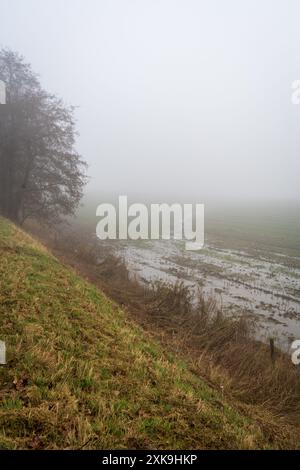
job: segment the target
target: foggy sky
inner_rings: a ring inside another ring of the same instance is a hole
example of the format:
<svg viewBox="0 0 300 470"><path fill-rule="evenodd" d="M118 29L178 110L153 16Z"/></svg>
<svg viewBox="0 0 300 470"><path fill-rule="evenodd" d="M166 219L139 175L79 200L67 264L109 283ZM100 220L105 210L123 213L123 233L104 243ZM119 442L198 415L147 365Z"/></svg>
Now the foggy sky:
<svg viewBox="0 0 300 470"><path fill-rule="evenodd" d="M299 182L300 172L300 107L291 103L291 83L300 78L300 0L48 0L0 0L0 45L20 52L39 74L42 85L49 91L59 95L68 103L77 105L78 148L89 165L89 190L117 194L137 194L143 197L171 197L175 201L192 198L204 203L206 198L225 199L277 199L300 198Z"/></svg>

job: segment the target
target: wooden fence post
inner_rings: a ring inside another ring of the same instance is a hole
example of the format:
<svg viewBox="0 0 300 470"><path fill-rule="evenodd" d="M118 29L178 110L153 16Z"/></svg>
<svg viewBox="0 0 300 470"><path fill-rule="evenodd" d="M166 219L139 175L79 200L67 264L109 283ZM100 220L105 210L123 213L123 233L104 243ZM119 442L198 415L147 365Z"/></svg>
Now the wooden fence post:
<svg viewBox="0 0 300 470"><path fill-rule="evenodd" d="M274 338L270 338L270 353L272 362L274 365L275 359L275 351L274 342Z"/></svg>

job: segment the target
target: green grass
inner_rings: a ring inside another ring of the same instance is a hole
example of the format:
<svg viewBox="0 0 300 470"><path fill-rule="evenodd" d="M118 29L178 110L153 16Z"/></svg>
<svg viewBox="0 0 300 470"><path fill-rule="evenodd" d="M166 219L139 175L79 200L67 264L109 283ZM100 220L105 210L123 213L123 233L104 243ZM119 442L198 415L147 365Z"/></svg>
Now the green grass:
<svg viewBox="0 0 300 470"><path fill-rule="evenodd" d="M216 203L205 201L205 224L206 242L223 248L246 251L255 254L259 250L273 257L275 252L299 258L300 248L300 220L299 216L300 204L299 200L293 201L277 201L269 202L263 201L227 203L223 201ZM75 228L84 228L89 232L94 232L97 221L96 210L98 204L104 201L117 204L117 200L110 194L90 194L85 196L83 204L78 211L76 219L71 221ZM147 241L137 241L142 244L144 249L147 245ZM294 260L295 266L299 267L299 260ZM139 201L147 204L151 201Z"/></svg>
<svg viewBox="0 0 300 470"><path fill-rule="evenodd" d="M95 287L89 284L57 260L39 243L7 221L0 218L0 338L6 341L8 364L0 367L0 449L60 449L91 448L98 449L121 448L173 449L208 448L262 448L281 447L286 445L280 438L270 437L263 424L247 417L201 379L192 373L184 362L169 354L118 307Z"/></svg>
<svg viewBox="0 0 300 470"><path fill-rule="evenodd" d="M274 256L275 253L280 253L286 256L290 256L299 258L300 248L300 225L299 212L300 206L299 201L289 201L287 202L246 204L234 205L225 205L218 208L208 206L206 213L206 231L208 240L215 242L217 246L239 250L252 251L259 250L266 255ZM299 267L299 259L295 266Z"/></svg>

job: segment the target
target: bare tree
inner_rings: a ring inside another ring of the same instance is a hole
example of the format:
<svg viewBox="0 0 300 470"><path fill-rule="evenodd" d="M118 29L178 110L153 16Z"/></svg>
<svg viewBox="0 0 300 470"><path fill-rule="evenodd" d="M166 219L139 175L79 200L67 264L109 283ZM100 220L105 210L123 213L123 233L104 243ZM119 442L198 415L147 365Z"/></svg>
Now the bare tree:
<svg viewBox="0 0 300 470"><path fill-rule="evenodd" d="M1 105L0 124L0 212L5 216L21 224L29 217L33 217L39 220L50 223L58 221L63 217L74 213L82 195L83 186L86 182L85 169L85 164L74 148L76 134L73 116L74 108L65 106L61 100L43 90L36 75L32 71L30 65L26 64L22 56L9 50L0 50L0 79L6 83L6 105Z"/></svg>

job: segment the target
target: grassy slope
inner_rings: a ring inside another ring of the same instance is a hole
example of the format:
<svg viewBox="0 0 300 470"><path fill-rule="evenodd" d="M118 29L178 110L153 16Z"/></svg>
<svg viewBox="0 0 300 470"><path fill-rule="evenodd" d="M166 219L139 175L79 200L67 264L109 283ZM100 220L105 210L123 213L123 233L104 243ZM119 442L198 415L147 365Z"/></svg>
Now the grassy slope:
<svg viewBox="0 0 300 470"><path fill-rule="evenodd" d="M0 367L0 448L155 448L267 448L278 445L275 440L271 444L259 424L244 416L200 379L191 373L185 364L166 352L144 332L118 307L93 286L86 282L52 256L45 248L7 221L0 218L0 339L7 341L8 364Z"/></svg>

